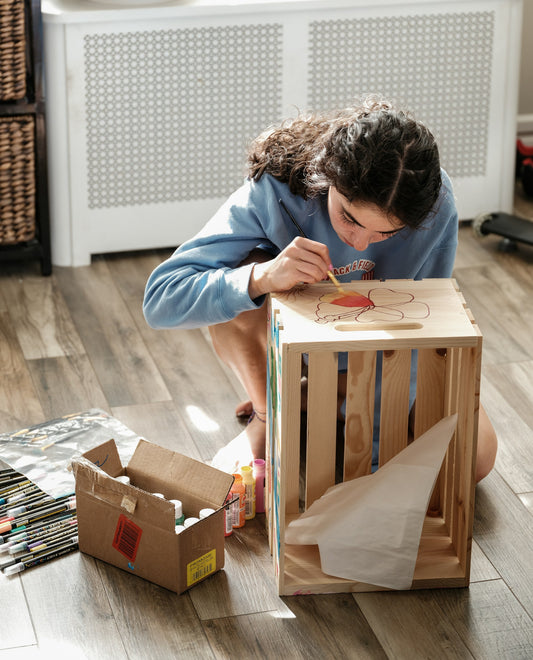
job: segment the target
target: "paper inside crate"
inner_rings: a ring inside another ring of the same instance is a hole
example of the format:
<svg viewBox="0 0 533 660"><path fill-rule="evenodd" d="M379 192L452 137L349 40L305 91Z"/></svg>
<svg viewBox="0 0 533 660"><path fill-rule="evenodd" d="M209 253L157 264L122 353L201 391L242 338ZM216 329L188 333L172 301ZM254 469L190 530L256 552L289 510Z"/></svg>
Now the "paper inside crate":
<svg viewBox="0 0 533 660"><path fill-rule="evenodd" d="M80 550L179 593L224 566L223 505L233 482L233 477L196 460L141 439L128 465L122 466L115 441L111 440L75 459L72 464L76 479L76 495ZM216 513L200 521L180 534L175 534L175 511L170 499L181 499L185 516L198 516L199 510L206 507L214 508ZM121 475L129 476L132 484L124 484L114 478ZM154 492L162 493L166 499L155 497Z"/></svg>
<svg viewBox="0 0 533 660"><path fill-rule="evenodd" d="M285 536L286 544L313 545L318 543L322 571L328 575L398 590L411 588L423 524L431 495L447 449L457 424L457 413L441 420L373 474L347 481L330 488L299 517L288 525Z"/></svg>

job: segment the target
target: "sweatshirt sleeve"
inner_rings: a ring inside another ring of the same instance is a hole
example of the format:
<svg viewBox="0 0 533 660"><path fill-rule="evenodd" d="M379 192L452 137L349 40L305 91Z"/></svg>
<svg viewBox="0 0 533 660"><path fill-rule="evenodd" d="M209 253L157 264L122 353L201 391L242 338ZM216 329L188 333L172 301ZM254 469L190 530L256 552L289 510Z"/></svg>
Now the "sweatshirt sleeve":
<svg viewBox="0 0 533 660"><path fill-rule="evenodd" d="M248 286L253 264L239 265L255 247L260 246L275 249L268 235L268 224L271 218L269 195L275 198L266 181L260 186L252 182L247 182L235 192L196 236L179 247L172 256L157 267L150 276L146 285L143 306L144 317L150 326L156 328L194 328L228 321L244 311L257 308L264 302L264 296L252 301L248 293Z"/></svg>

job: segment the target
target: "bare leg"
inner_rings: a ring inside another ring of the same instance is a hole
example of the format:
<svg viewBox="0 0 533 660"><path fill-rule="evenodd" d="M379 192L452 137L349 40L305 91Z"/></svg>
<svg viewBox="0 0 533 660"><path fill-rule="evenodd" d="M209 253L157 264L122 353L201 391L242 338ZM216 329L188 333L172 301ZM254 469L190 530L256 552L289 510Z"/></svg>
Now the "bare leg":
<svg viewBox="0 0 533 660"><path fill-rule="evenodd" d="M212 465L225 471L233 472L241 466L249 464L254 458L264 458L266 438L266 392L267 370L267 307L266 303L260 308L242 313L230 321L208 327L214 348L220 358L236 374L249 397L249 401L243 402L236 408L236 414L240 416L252 415L249 423L239 435L215 455ZM266 261L272 257L261 250L254 250L243 263Z"/></svg>
<svg viewBox="0 0 533 660"><path fill-rule="evenodd" d="M478 432L476 462L475 481L477 483L487 476L494 466L498 445L496 433L492 425L484 408L480 404L478 423ZM414 416L416 401L410 413L410 431L414 426Z"/></svg>
<svg viewBox="0 0 533 660"><path fill-rule="evenodd" d="M223 362L229 366L239 379L250 399L251 407L255 413L246 427L237 437L217 453L213 460L213 466L232 473L241 466L248 464L255 458L264 458L266 437L266 423L267 337L267 318L266 304L259 309L242 313L232 321L208 327L215 350Z"/></svg>
<svg viewBox="0 0 533 660"><path fill-rule="evenodd" d="M492 469L494 465L496 457L498 444L496 433L490 421L484 408L480 404L478 427L478 434L477 457L475 478L477 483L487 476Z"/></svg>

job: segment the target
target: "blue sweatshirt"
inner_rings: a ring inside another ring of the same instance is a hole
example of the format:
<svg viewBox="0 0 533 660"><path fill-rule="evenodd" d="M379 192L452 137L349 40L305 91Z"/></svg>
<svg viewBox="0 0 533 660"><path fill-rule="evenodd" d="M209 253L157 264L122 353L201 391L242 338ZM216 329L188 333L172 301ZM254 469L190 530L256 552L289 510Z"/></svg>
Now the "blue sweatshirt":
<svg viewBox="0 0 533 660"><path fill-rule="evenodd" d="M443 185L434 210L416 231L406 228L384 241L370 244L362 253L342 242L331 225L327 210L327 196L306 200L291 193L287 185L266 174L258 181L247 180L222 206L197 235L180 246L171 257L159 265L150 276L146 286L143 309L148 324L155 328L194 328L229 321L241 312L261 306L265 296L252 300L248 294L248 284L253 264L238 267L254 248L261 247L276 256L300 233L280 205L281 198L308 238L327 244L336 276L341 282L362 279L416 279L452 276L457 242L458 219L450 179L442 171Z"/></svg>

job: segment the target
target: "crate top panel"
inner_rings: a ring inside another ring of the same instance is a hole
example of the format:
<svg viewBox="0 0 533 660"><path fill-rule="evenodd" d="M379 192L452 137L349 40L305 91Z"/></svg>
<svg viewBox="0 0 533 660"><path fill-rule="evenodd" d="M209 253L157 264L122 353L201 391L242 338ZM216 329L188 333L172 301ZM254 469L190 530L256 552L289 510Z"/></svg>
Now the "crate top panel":
<svg viewBox="0 0 533 660"><path fill-rule="evenodd" d="M302 286L285 293L271 294L269 302L273 331L280 345L286 345L290 351L308 352L322 350L344 351L357 350L379 350L409 348L440 348L476 346L480 340L480 333L453 279L429 279L419 281L407 280L367 281L360 280L341 284L345 294L341 294L332 283L321 283Z"/></svg>

